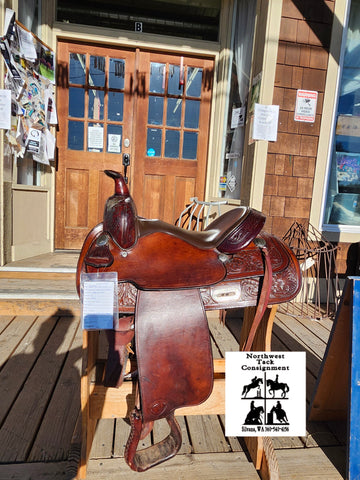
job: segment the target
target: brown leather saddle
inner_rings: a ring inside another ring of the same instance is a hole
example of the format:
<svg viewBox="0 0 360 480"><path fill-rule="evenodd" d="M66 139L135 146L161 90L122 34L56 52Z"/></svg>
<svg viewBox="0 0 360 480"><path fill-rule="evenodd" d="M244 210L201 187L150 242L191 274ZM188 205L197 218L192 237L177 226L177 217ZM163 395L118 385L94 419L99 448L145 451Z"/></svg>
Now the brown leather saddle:
<svg viewBox="0 0 360 480"><path fill-rule="evenodd" d="M139 217L122 175L113 171L104 172L115 180L115 194L106 201L103 222L90 231L80 253L77 270L77 287L79 292L81 272L118 272L119 328L108 332L109 350L104 382L106 386L119 387L123 381L129 343L134 342L137 366L138 402L130 416L131 430L125 451L125 460L134 471L143 471L174 456L181 446L181 430L173 414L178 407L201 404L211 395L213 380L213 364L209 332L205 310L213 310L257 306L255 317L246 344L239 346L244 350L250 350L257 329L267 305L286 302L295 297L301 287L301 277L298 263L292 251L279 239L261 231L265 222L264 214L248 207L234 208L214 220L204 231L192 232L158 220L151 220ZM153 422L165 417L170 427L170 433L164 440L143 450L137 450L138 442L152 430Z"/></svg>

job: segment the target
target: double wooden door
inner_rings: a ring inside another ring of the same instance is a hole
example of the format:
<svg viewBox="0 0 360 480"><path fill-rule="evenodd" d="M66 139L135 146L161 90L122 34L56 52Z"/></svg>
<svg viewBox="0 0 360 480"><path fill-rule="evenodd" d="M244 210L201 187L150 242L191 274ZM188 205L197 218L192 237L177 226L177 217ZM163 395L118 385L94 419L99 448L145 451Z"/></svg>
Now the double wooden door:
<svg viewBox="0 0 360 480"><path fill-rule="evenodd" d="M173 223L191 196L204 197L213 75L213 60L180 55L66 42L59 42L58 48L57 91L57 101L59 121L56 192L55 249L79 249L89 229L101 221L106 198L113 194L113 181L102 172L107 169L124 172L123 160L125 154L131 160L127 172L130 191L136 203L139 215L150 218L158 218Z"/></svg>

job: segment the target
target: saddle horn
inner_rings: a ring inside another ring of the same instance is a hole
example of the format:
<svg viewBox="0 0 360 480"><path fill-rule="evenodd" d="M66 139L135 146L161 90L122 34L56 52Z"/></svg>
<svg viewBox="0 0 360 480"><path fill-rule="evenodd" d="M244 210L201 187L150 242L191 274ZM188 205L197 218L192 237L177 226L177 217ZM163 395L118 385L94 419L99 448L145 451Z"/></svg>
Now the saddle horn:
<svg viewBox="0 0 360 480"><path fill-rule="evenodd" d="M105 170L105 174L111 178L114 179L115 183L115 195L122 195L130 197L129 191L127 185L123 176L118 172L111 170Z"/></svg>
<svg viewBox="0 0 360 480"><path fill-rule="evenodd" d="M109 197L105 204L103 225L104 227L104 232L108 232L116 243L122 248L125 249L129 248L135 244L137 240L138 234L136 226L136 218L137 214L135 205L130 195L128 188L122 175L118 172L111 170L105 170L105 174L114 180L115 184L115 191L113 196Z"/></svg>

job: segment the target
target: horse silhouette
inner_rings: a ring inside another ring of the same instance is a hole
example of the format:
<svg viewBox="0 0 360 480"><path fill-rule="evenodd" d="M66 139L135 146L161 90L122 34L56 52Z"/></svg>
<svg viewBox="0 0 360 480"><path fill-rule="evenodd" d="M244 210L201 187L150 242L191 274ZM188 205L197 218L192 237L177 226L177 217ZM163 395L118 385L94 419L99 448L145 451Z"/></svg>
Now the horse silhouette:
<svg viewBox="0 0 360 480"><path fill-rule="evenodd" d="M281 397L283 398L286 398L286 393L289 392L289 387L286 383L282 383L276 382L272 380L268 379L267 382L267 387L269 387L269 394L273 393L272 394L274 399L277 389L282 391Z"/></svg>
<svg viewBox="0 0 360 480"><path fill-rule="evenodd" d="M246 396L249 392L251 389L258 388L259 384L262 384L263 382L264 381L260 378L255 378L257 379L253 379L251 383L249 385L245 385L243 388L242 394L243 398L246 398Z"/></svg>
<svg viewBox="0 0 360 480"><path fill-rule="evenodd" d="M244 424L247 425L261 425L262 423L261 416L264 412L264 408L261 406L257 407L255 407L249 411L249 412L246 417Z"/></svg>
<svg viewBox="0 0 360 480"><path fill-rule="evenodd" d="M280 407L276 407L274 406L271 410L272 413L275 413L276 416L278 421L281 423L288 423L288 419L285 411Z"/></svg>

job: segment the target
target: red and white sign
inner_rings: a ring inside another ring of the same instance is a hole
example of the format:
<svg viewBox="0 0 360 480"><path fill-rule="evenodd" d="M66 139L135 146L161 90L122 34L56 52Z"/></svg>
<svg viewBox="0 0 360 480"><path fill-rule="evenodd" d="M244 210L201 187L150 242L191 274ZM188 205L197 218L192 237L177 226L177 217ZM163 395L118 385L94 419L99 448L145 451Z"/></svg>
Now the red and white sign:
<svg viewBox="0 0 360 480"><path fill-rule="evenodd" d="M294 120L303 122L314 123L316 118L316 108L317 104L318 92L314 91L302 90L297 90L296 102Z"/></svg>

